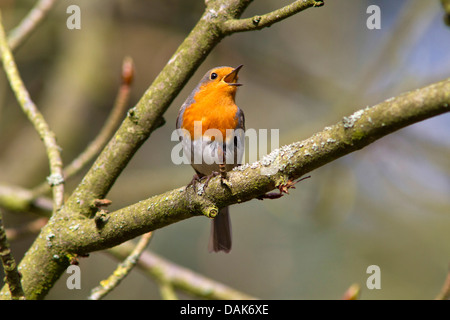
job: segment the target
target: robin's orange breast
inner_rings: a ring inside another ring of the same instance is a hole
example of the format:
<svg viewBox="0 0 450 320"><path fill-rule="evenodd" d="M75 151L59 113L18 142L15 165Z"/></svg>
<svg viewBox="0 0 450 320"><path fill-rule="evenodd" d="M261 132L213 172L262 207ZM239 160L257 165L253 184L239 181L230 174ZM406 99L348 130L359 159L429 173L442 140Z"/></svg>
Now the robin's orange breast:
<svg viewBox="0 0 450 320"><path fill-rule="evenodd" d="M234 95L227 91L227 88L216 88L212 89L207 85L203 85L194 96L194 102L184 111L182 124L182 128L186 130L190 133L192 139L194 139L194 121L201 121L202 127L202 135L209 129L216 129L220 131L223 137L226 137L226 129L236 129L238 122L237 112L238 108L234 102Z"/></svg>

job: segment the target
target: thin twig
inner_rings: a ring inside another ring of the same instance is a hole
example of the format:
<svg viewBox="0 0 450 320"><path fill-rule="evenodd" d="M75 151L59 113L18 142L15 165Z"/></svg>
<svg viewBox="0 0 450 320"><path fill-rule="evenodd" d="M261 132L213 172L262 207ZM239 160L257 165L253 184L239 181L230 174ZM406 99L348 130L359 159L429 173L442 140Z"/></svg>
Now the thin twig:
<svg viewBox="0 0 450 320"><path fill-rule="evenodd" d="M12 300L24 300L25 298L24 292L21 283L21 276L19 272L14 258L11 252L9 244L3 224L2 219L2 214L0 211L0 256L4 271L7 285L8 285Z"/></svg>
<svg viewBox="0 0 450 320"><path fill-rule="evenodd" d="M51 216L52 208L53 204L51 199L43 196L39 197L35 197L32 191L28 189L21 187L9 185L4 185L0 184L0 206L6 208L10 211L21 212L26 212L31 211L40 215L47 217Z"/></svg>
<svg viewBox="0 0 450 320"><path fill-rule="evenodd" d="M313 7L320 7L325 3L321 0L298 0L294 2L281 8L266 14L262 15L255 16L251 18L241 19L231 19L224 22L221 29L225 34L231 34L231 33L248 31L257 30L270 26L275 23L285 19L291 16L308 8Z"/></svg>
<svg viewBox="0 0 450 320"><path fill-rule="evenodd" d="M128 257L122 262L108 279L101 281L99 286L91 290L91 295L87 298L90 300L99 300L103 298L116 287L120 284L120 283L130 272L136 264L138 262L139 258L147 246L152 237L152 233L150 232L143 235L134 249Z"/></svg>
<svg viewBox="0 0 450 320"><path fill-rule="evenodd" d="M194 272L175 263L167 260L149 251L145 251L139 260L137 266L147 274L153 278L161 285L160 290L162 297L168 299L174 299L173 293L173 289L179 289L187 293L197 297L211 299L222 299L226 300L231 299L247 300L256 298L225 285L221 283ZM107 250L118 259L122 259L130 253L132 249L132 244L126 243L121 245Z"/></svg>
<svg viewBox="0 0 450 320"><path fill-rule="evenodd" d="M10 31L8 35L8 45L13 52L31 33L43 20L56 2L56 0L39 0L36 4L30 11L25 18L21 21L19 25Z"/></svg>
<svg viewBox="0 0 450 320"><path fill-rule="evenodd" d="M112 110L109 116L97 137L91 142L84 152L83 152L64 169L65 177L70 177L75 174L99 152L106 144L113 134L122 119L129 100L131 84L132 84L134 76L134 64L131 57L125 57L122 64L121 79L121 84Z"/></svg>
<svg viewBox="0 0 450 320"><path fill-rule="evenodd" d="M450 267L446 278L446 279L442 288L440 292L436 298L434 299L439 300L450 300Z"/></svg>
<svg viewBox="0 0 450 320"><path fill-rule="evenodd" d="M83 152L68 165L64 169L64 179L67 180L77 173L97 155L106 144L113 134L122 119L128 104L131 86L134 76L134 64L131 57L125 57L122 64L121 79L121 84L118 91L114 105L110 114L99 133ZM35 197L40 196L48 191L48 183L43 183L32 190Z"/></svg>
<svg viewBox="0 0 450 320"><path fill-rule="evenodd" d="M159 285L160 290L160 294L163 300L178 300L178 298L175 292L174 288L172 284L168 282L161 282Z"/></svg>
<svg viewBox="0 0 450 320"><path fill-rule="evenodd" d="M50 129L44 118L32 100L21 78L11 52L8 46L2 22L0 10L0 49L2 62L11 87L15 94L17 100L30 121L33 125L40 136L44 143L49 161L50 171L50 175L47 179L49 183L53 188L53 198L54 210L58 209L62 206L64 193L64 181L62 169L62 161L60 153L60 147L57 145L54 133Z"/></svg>

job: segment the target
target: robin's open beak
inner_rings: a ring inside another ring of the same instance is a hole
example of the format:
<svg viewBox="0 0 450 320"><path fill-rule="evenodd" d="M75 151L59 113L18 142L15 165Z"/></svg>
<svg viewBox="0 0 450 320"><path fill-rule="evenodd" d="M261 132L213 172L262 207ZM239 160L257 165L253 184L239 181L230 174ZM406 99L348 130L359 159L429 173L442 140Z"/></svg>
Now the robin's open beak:
<svg viewBox="0 0 450 320"><path fill-rule="evenodd" d="M239 70L244 66L242 65L237 66L232 72L225 76L223 79L228 85L235 86L241 86L242 84L236 82L238 78L238 74Z"/></svg>

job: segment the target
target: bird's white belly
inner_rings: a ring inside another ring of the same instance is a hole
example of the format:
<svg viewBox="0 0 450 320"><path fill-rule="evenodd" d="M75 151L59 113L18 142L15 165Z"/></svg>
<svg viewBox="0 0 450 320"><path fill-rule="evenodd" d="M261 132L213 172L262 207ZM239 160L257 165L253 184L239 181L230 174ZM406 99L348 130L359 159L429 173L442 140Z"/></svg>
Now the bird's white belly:
<svg viewBox="0 0 450 320"><path fill-rule="evenodd" d="M219 172L219 164L225 163L227 172L228 171L241 164L245 144L243 130L235 130L235 134L225 141L225 160L223 156L223 144L215 140L212 140L208 137L191 140L189 136L184 135L182 142L184 155L196 171L197 171L204 175L209 175L213 172ZM235 145L235 139L236 141L236 148Z"/></svg>

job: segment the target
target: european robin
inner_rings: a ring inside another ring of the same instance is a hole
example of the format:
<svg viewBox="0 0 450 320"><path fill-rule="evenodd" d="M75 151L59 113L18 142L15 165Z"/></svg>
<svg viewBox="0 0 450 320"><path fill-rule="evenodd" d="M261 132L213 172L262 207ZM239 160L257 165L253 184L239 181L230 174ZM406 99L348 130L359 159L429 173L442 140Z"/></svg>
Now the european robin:
<svg viewBox="0 0 450 320"><path fill-rule="evenodd" d="M206 186L210 178L219 174L221 175L221 181L226 180L227 171L241 164L245 141L244 137L245 123L243 111L235 105L235 97L237 89L241 84L237 82L238 78L238 73L242 65L235 68L229 67L217 67L208 71L180 108L175 126L179 129L179 136L185 153L196 173L192 181L193 185L204 177ZM212 220L212 224L209 245L209 251L221 251L230 252L232 244L231 227L228 206L221 209L216 217Z"/></svg>

